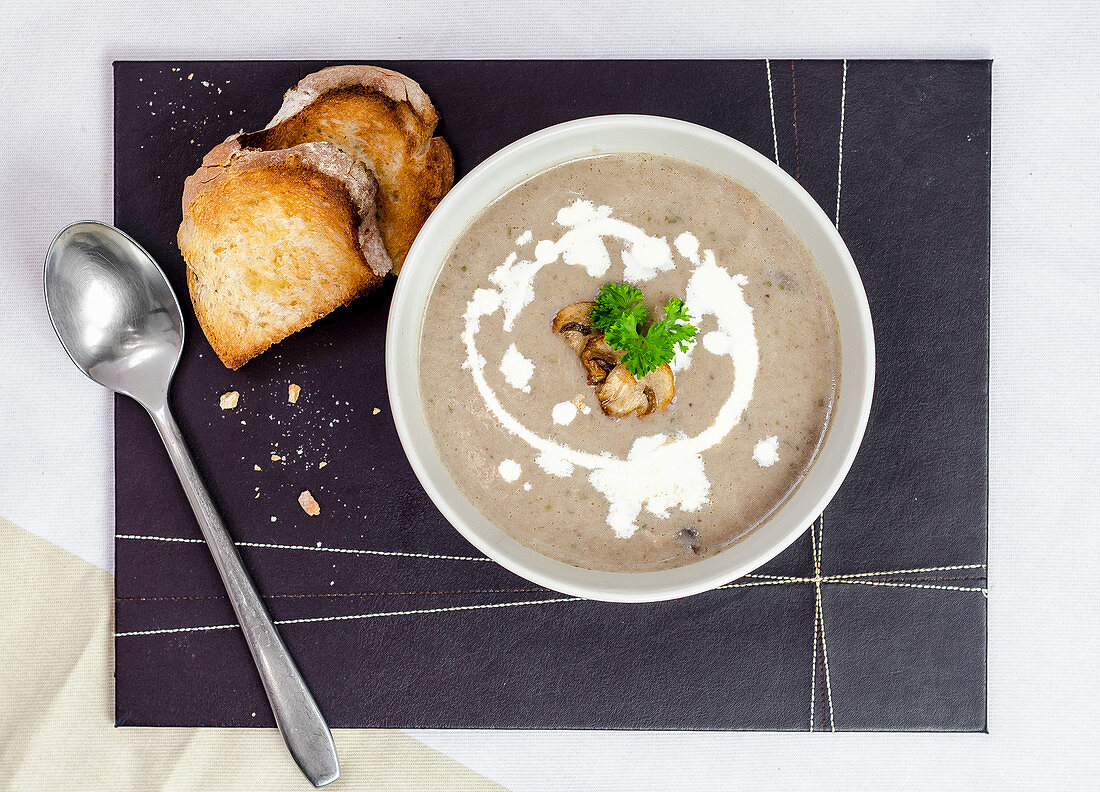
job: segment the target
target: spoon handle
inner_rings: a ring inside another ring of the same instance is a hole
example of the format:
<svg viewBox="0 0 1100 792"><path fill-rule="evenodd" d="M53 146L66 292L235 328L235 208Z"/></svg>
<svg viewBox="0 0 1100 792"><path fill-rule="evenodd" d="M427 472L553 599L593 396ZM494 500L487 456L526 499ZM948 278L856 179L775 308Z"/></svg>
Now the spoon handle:
<svg viewBox="0 0 1100 792"><path fill-rule="evenodd" d="M265 607L207 490L165 401L155 408L146 408L156 425L192 507L221 577L258 670L279 728L291 754L306 777L318 788L339 778L339 766L334 742L326 722Z"/></svg>

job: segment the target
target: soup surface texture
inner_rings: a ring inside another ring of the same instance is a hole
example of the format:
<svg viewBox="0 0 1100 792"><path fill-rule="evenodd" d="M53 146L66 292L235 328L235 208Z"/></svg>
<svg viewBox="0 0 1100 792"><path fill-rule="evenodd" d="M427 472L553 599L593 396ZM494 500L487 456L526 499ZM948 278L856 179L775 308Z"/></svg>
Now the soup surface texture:
<svg viewBox="0 0 1100 792"><path fill-rule="evenodd" d="M461 491L493 523L516 540L548 556L580 567L621 572L643 572L679 566L720 551L768 518L803 479L824 437L839 384L840 354L837 323L828 289L809 252L788 225L750 189L700 165L656 155L612 154L574 160L543 171L505 193L482 212L455 243L433 287L420 333L419 382L427 422L441 458ZM557 312L569 304L594 299L604 282L631 282L643 290L652 322L671 297L684 299L698 331L693 347L672 360L676 395L670 407L643 417L610 418L603 412L577 355L550 327Z"/></svg>

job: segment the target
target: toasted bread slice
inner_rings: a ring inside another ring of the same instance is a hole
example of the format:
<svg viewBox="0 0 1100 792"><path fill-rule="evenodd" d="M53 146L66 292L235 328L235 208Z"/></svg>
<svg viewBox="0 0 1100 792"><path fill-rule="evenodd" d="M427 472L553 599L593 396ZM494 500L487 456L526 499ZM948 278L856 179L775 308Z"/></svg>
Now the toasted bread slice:
<svg viewBox="0 0 1100 792"><path fill-rule="evenodd" d="M380 230L396 273L426 218L455 181L452 151L442 138L432 136L440 119L429 98L415 81L397 72L366 65L348 65L327 68L307 76L285 94L281 109L264 130L239 136L242 148L269 150L288 148L305 142L328 141L373 171L379 185L378 211Z"/></svg>
<svg viewBox="0 0 1100 792"><path fill-rule="evenodd" d="M278 151L244 151L233 137L207 154L200 169L185 181L182 220L177 239L187 265L188 286L197 317L214 351L226 366L234 370L261 352L381 282L392 267L377 229L375 208L376 186L372 175L330 143L309 143Z"/></svg>

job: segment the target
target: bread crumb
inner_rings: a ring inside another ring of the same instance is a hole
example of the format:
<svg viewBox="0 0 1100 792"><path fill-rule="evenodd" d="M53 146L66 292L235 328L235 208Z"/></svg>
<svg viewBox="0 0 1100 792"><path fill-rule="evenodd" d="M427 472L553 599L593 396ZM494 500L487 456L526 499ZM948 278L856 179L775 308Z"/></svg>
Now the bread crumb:
<svg viewBox="0 0 1100 792"><path fill-rule="evenodd" d="M220 396L219 403L220 407L224 410L237 408L239 398L239 392L234 390L225 393Z"/></svg>
<svg viewBox="0 0 1100 792"><path fill-rule="evenodd" d="M372 414L376 415L380 413L381 412L380 408L375 407L372 411Z"/></svg>
<svg viewBox="0 0 1100 792"><path fill-rule="evenodd" d="M258 464L254 464L254 470L257 471L261 471L261 469L259 465Z"/></svg>
<svg viewBox="0 0 1100 792"><path fill-rule="evenodd" d="M298 502L307 515L312 516L317 516L320 512L320 506L311 494L309 490L305 490L298 496Z"/></svg>
<svg viewBox="0 0 1100 792"><path fill-rule="evenodd" d="M301 389L297 384L290 384L288 388L288 401L295 404L298 399Z"/></svg>
<svg viewBox="0 0 1100 792"><path fill-rule="evenodd" d="M194 74L193 73L189 73L187 77L188 80L192 80L194 76Z"/></svg>
<svg viewBox="0 0 1100 792"><path fill-rule="evenodd" d="M271 461L280 461L284 458L277 454L271 454L271 458L270 456Z"/></svg>
<svg viewBox="0 0 1100 792"><path fill-rule="evenodd" d="M319 469L324 467L328 464L327 461L323 461L318 465Z"/></svg>

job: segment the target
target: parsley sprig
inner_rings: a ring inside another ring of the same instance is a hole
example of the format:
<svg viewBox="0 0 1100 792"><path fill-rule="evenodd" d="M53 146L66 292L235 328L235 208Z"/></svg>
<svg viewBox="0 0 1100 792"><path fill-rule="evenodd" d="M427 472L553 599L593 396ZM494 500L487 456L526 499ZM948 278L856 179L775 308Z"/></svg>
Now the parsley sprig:
<svg viewBox="0 0 1100 792"><path fill-rule="evenodd" d="M661 366L670 362L678 349L686 351L698 330L690 322L692 318L686 309L682 300L673 297L664 308L664 318L652 323L646 330L642 329L648 318L648 310L643 303L643 293L635 286L624 283L607 283L601 288L591 315L592 326L604 333L607 344L623 353L622 363L636 379L640 379Z"/></svg>

